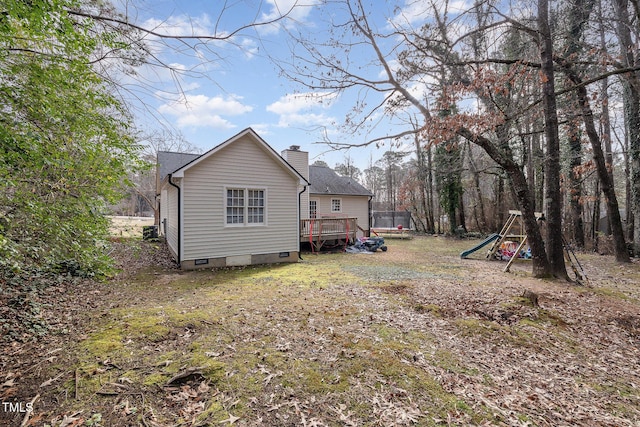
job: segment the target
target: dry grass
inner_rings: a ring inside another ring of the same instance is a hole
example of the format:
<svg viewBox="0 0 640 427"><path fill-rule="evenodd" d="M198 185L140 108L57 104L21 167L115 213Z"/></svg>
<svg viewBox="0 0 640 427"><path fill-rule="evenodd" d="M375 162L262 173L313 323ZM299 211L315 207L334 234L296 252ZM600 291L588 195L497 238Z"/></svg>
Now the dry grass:
<svg viewBox="0 0 640 427"><path fill-rule="evenodd" d="M133 237L137 237L142 238L143 234L143 226L150 226L154 225L154 218L142 217L134 217L112 216L110 217L111 223L110 232L112 236L120 238L122 237L126 238Z"/></svg>
<svg viewBox="0 0 640 427"><path fill-rule="evenodd" d="M120 247L125 269L116 280L87 290L79 304L93 304L68 315L74 329L57 342L53 336L47 348L62 348L51 361L45 352L30 360L7 365L3 372L13 373L21 399L28 401L37 393L41 394L33 418L59 427L72 418L83 424L100 417L100 425L380 426L406 425L595 426L632 426L640 424L640 374L636 368L640 339L640 265L616 266L610 257L579 255L590 279L591 287L529 278L527 263L516 263L513 274L502 273L503 263L477 259L460 260L459 253L475 243L434 237L388 241L388 253L307 255L297 264L185 273L174 269L144 266L148 252L157 250L141 242ZM522 298L525 289L539 294L539 307ZM43 381L63 375L50 385L38 387ZM28 374L19 375L22 370L37 364Z"/></svg>

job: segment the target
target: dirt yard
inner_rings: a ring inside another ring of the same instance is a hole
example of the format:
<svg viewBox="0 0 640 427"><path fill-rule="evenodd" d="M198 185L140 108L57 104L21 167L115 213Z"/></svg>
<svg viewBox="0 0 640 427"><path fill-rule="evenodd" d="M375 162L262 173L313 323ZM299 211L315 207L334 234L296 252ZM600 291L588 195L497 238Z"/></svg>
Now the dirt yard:
<svg viewBox="0 0 640 427"><path fill-rule="evenodd" d="M33 296L43 305L42 315L52 329L37 342L6 343L0 351L0 426L202 426L206 425L269 426L640 426L640 264L618 265L608 256L577 254L590 280L587 286L531 278L526 261L515 263L511 273L502 273L505 262L484 260L481 253L462 261L458 254L478 241L420 237L410 240L387 240L389 251L372 254L305 254L298 264L183 273L173 267L159 243L128 240L115 246L122 273L105 283L87 281L58 283Z"/></svg>

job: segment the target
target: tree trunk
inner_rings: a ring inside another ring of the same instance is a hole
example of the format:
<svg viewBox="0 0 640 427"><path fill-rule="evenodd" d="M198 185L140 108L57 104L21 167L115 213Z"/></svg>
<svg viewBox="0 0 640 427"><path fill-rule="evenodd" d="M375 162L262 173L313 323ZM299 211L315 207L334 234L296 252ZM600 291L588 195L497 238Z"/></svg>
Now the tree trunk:
<svg viewBox="0 0 640 427"><path fill-rule="evenodd" d="M534 142L535 138L532 134L532 123L528 120L525 130L526 134L530 135L527 139L527 143L524 147L526 155L526 168L529 185L529 190L532 195L535 194L536 184L536 169L534 151ZM535 197L533 198L534 208L536 208Z"/></svg>
<svg viewBox="0 0 640 427"><path fill-rule="evenodd" d="M613 182L613 156L611 138L612 133L611 126L609 104L609 77L604 77L600 82L601 115L600 120L601 128L601 138L604 144L605 150L605 162ZM606 52L606 36L604 28L604 25L600 24L600 33L601 49ZM598 9L600 22L602 23L602 4Z"/></svg>
<svg viewBox="0 0 640 427"><path fill-rule="evenodd" d="M594 202L592 214L591 235L594 247L593 250L598 253L599 237L599 230L600 208L600 200L601 196L600 185L599 181L596 178L594 188Z"/></svg>
<svg viewBox="0 0 640 427"><path fill-rule="evenodd" d="M629 241L634 242L635 231L634 220L633 197L631 183L631 166L629 156L629 133L626 129L623 145L624 159L624 171L626 179L625 186L625 204L627 207L626 212L627 234ZM634 255L638 256L639 254L634 244ZM627 127L625 120L625 127Z"/></svg>
<svg viewBox="0 0 640 427"><path fill-rule="evenodd" d="M465 232L467 231L466 220L465 212L464 207L464 203L462 195L462 193L459 198L458 215L458 222L459 228L461 228Z"/></svg>
<svg viewBox="0 0 640 427"><path fill-rule="evenodd" d="M419 192L419 200L417 204L419 207L418 211L421 209L423 213L423 218L420 218L424 233L433 232L433 221L431 208L428 202L428 192L430 189L428 181L429 177L428 165L425 161L425 153L420 139L417 134L414 140L417 160L417 176Z"/></svg>
<svg viewBox="0 0 640 427"><path fill-rule="evenodd" d="M470 146L467 148L470 170L473 177L473 182L474 186L473 191L475 201L473 205L474 218L478 231L483 232L487 232L485 211L482 192L480 186L480 173L473 157L473 151Z"/></svg>
<svg viewBox="0 0 640 427"><path fill-rule="evenodd" d="M503 176L501 172L497 177L496 205L497 215L493 215L495 219L497 216L497 223L494 222L494 226L493 228L497 233L500 229L505 222L505 215L504 217L505 209L504 195L505 193L505 184Z"/></svg>
<svg viewBox="0 0 640 427"><path fill-rule="evenodd" d="M541 211L544 209L544 195L545 179L544 156L544 151L542 147L542 137L537 133L533 138L534 144L534 149L532 153L535 158L535 163L536 167L535 172L535 183L534 204L535 208Z"/></svg>
<svg viewBox="0 0 640 427"><path fill-rule="evenodd" d="M570 118L568 124L569 151L570 155L569 164L570 169L568 174L569 182L569 201L572 237L573 242L580 248L584 248L585 239L583 223L582 186L581 181L582 175L579 171L582 161L582 147L580 130L572 112L577 108L575 97L569 96L569 114ZM568 24L569 29L563 54L563 58L572 61L583 50L580 42L583 36L585 27L593 10L595 0L574 0L569 3Z"/></svg>
<svg viewBox="0 0 640 427"><path fill-rule="evenodd" d="M554 71L552 41L548 17L548 0L538 0L538 30L540 34L539 46L540 50L542 86L546 144L545 178L546 184L545 198L547 215L546 232L547 254L552 274L560 278L568 278L564 257L564 249L562 235L561 195L560 184L560 156L558 122L555 92Z"/></svg>
<svg viewBox="0 0 640 427"><path fill-rule="evenodd" d="M433 191L434 191L433 184L433 173L432 154L432 150L431 145L428 145L426 154L427 158L427 163L426 190L427 200L426 202L429 208L426 221L430 228L430 232L433 233L435 232L434 202Z"/></svg>
<svg viewBox="0 0 640 427"><path fill-rule="evenodd" d="M457 131L463 137L482 148L494 161L504 169L510 180L511 185L516 197L519 208L521 212L524 226L532 256L532 274L536 277L548 277L554 273L549 262L546 252L545 247L540 228L537 222L533 201L525 174L518 164L514 160L512 155L509 151L507 143L502 144L503 150L501 150L490 140L480 135L475 135L467 129L462 128ZM500 129L496 133L501 134Z"/></svg>
<svg viewBox="0 0 640 427"><path fill-rule="evenodd" d="M574 121L570 120L568 128L569 138L570 161L569 182L569 200L572 236L573 241L577 247L584 248L585 241L582 214L582 193L581 174L578 170L582 163L582 146L579 128Z"/></svg>
<svg viewBox="0 0 640 427"><path fill-rule="evenodd" d="M633 245L635 255L640 254L640 73L636 71L623 74L623 101L628 133L628 151L630 170L629 176L631 199L632 204L628 207L632 210L634 219L633 228ZM631 33L632 25L638 25L637 19L632 23L629 18L628 0L614 0L613 4L617 17L617 32L623 66L628 67L637 66L637 60L635 46Z"/></svg>
<svg viewBox="0 0 640 427"><path fill-rule="evenodd" d="M486 219L486 215L484 206L483 195L480 186L480 174L477 170L473 170L473 175L474 189L476 201L474 208L476 223L479 232L487 232Z"/></svg>
<svg viewBox="0 0 640 427"><path fill-rule="evenodd" d="M532 274L536 277L547 277L553 273L552 267L547 258L545 246L542 234L537 220L535 214L535 210L526 179L519 167L512 165L505 169L509 176L519 205L526 234L527 234L527 241L531 250L533 269Z"/></svg>
<svg viewBox="0 0 640 427"><path fill-rule="evenodd" d="M640 257L640 90L636 87L636 83L640 85L640 79L633 84L629 84L628 94L625 98L626 110L629 132L628 148L630 177L629 181L631 197L633 217L633 246L635 255Z"/></svg>
<svg viewBox="0 0 640 427"><path fill-rule="evenodd" d="M614 244L615 257L618 262L629 262L629 255L626 245L623 227L613 181L612 176L607 168L601 142L598 136L594 122L593 114L589 104L587 90L573 70L568 69L568 74L570 78L576 85L576 91L578 98L586 131L592 147L594 159L603 194L604 194L608 217L609 217Z"/></svg>

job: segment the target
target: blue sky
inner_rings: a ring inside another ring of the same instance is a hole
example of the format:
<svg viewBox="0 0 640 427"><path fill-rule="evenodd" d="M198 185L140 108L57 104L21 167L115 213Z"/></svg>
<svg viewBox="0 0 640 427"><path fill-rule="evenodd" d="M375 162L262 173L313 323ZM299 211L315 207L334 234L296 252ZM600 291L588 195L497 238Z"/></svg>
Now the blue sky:
<svg viewBox="0 0 640 427"><path fill-rule="evenodd" d="M317 0L298 0L288 19L277 24L243 31L227 42L215 42L195 50L182 47L177 41L171 49L151 37L149 41L153 54L172 68L140 68L136 80L147 80L153 92L139 94L146 108L140 110L140 122L148 130L161 127L159 121L180 132L187 141L205 151L248 127L253 127L278 153L291 145L299 145L310 154L310 161L322 160L333 166L344 161L347 154L362 171L377 160L391 146L354 148L349 151L334 151L320 142L322 137L319 127L327 128L335 140L357 144L364 142L338 133L337 128L354 104L357 94L344 93L338 97L329 97L320 102L317 92L312 92L280 76L277 67L266 55L291 60L288 36L284 26L311 31L321 40L325 31L318 16L335 13L325 5L321 10ZM253 21L265 21L292 7L296 0L238 0L225 2L220 0L133 0L127 7L129 18L137 24L161 33L176 35L207 34L225 34ZM420 11L410 10L421 2L399 1L401 8L396 10L389 2L373 1L368 3L379 26L384 27L390 19L401 17L405 24L414 24L413 20L424 20ZM353 61L370 62L368 58L348 58ZM386 132L383 124L376 132ZM374 68L371 75L382 71Z"/></svg>
<svg viewBox="0 0 640 427"><path fill-rule="evenodd" d="M313 19L318 7L312 4L317 0L301 0L293 11L289 22L243 31L228 42L216 42L205 48L201 45L197 51L179 47L180 43L174 43L183 53L178 53L153 39L149 39L154 55L175 70L147 67L138 69L136 79L148 81L147 89L136 92L146 107L138 107L139 122L146 131L167 126L180 132L187 141L205 151L248 127L253 127L278 153L291 145L299 145L310 154L310 161L324 160L331 166L343 162L346 155L350 156L361 170L367 167L371 159L377 160L384 150L371 147L336 152L317 142L322 138L318 126L335 127L335 122L340 123L351 106L348 100L320 103L311 93L280 76L276 66L266 56L290 57L286 33L280 25L301 25L317 31ZM164 33L177 35L226 33L254 20L264 21L291 7L294 0L268 0L261 2L252 0L229 2L223 11L224 2L216 0L135 0L126 6L130 19L139 25Z"/></svg>

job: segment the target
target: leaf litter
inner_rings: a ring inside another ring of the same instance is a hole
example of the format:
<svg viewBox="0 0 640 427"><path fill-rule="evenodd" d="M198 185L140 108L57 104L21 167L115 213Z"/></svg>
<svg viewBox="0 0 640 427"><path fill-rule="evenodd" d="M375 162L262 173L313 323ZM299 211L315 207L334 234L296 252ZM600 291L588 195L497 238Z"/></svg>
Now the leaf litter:
<svg viewBox="0 0 640 427"><path fill-rule="evenodd" d="M502 273L502 263L471 259L461 263L457 255L469 242L430 237L391 243L388 252L362 258L348 254L308 255L299 264L184 273L168 263L163 247L128 242L117 249L123 272L108 283L61 284L45 294L50 303L42 315L61 333L48 335L39 341L5 347L0 354L0 394L6 401L28 402L39 394L30 425L241 425L322 426L487 425L510 426L632 426L640 424L639 323L640 316L639 263L617 266L609 256L581 255L590 278L590 287L530 278L527 264L514 264L512 274ZM22 416L4 412L0 418L19 426ZM528 291L536 294L536 304L523 296ZM155 322L142 321L150 313L157 317ZM64 350L47 354L53 348Z"/></svg>

